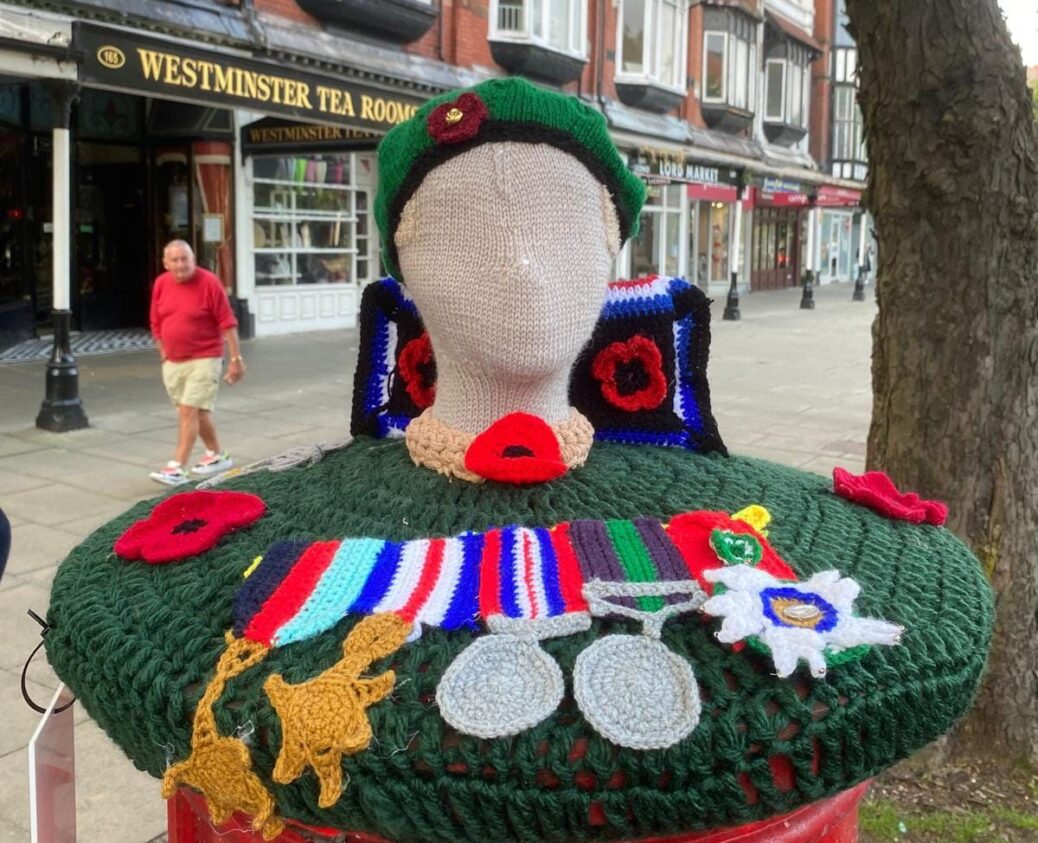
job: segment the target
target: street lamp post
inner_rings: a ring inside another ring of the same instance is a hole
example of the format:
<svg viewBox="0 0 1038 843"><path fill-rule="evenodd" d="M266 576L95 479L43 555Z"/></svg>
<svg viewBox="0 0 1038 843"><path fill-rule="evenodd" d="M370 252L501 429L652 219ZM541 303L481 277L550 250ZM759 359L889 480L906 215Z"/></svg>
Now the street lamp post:
<svg viewBox="0 0 1038 843"><path fill-rule="evenodd" d="M65 432L90 426L78 392L78 369L70 347L71 306L70 289L72 229L70 116L72 104L78 95L78 85L65 82L55 82L48 85L54 117L52 152L52 258L53 289L52 304L53 345L46 372L45 396L36 419L36 427L55 432Z"/></svg>
<svg viewBox="0 0 1038 843"><path fill-rule="evenodd" d="M729 264L730 272L730 286L725 307L722 318L728 321L739 321L741 318L738 285L738 271L741 237L742 205L741 198L737 196L734 206L735 220Z"/></svg>
<svg viewBox="0 0 1038 843"><path fill-rule="evenodd" d="M860 223L859 252L858 272L851 301L865 301L865 295L864 291L866 270L865 266L866 260L867 212L863 210Z"/></svg>
<svg viewBox="0 0 1038 843"><path fill-rule="evenodd" d="M800 309L815 309L815 304L813 297L814 264L815 256L815 213L813 209L809 209L807 213L808 231L802 296L800 304Z"/></svg>

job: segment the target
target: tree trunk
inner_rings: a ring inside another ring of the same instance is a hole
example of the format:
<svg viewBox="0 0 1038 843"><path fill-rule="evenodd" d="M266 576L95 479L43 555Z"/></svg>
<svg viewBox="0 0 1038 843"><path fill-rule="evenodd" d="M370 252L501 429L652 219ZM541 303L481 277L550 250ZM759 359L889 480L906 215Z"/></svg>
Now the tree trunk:
<svg viewBox="0 0 1038 843"><path fill-rule="evenodd" d="M868 442L868 466L887 471L900 486L949 502L949 525L978 555L997 593L997 624L987 676L976 707L953 739L953 749L986 746L1006 757L1038 761L1038 282L1038 170L1035 127L1020 54L1011 41L995 0L846 0L860 54L860 97L871 164L867 202L876 220L879 244L877 295L880 310L873 328L873 413Z"/></svg>

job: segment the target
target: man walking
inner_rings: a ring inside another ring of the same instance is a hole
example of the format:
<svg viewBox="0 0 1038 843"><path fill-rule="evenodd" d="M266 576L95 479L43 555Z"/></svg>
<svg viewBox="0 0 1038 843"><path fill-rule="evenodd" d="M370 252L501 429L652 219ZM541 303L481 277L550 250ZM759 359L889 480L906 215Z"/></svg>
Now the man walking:
<svg viewBox="0 0 1038 843"><path fill-rule="evenodd" d="M184 469L199 435L206 448L205 454L191 469L192 474L207 476L229 469L233 464L227 452L221 449L212 416L221 371L225 340L230 354L229 368L223 380L234 385L245 373L245 364L240 352L237 323L222 284L216 275L196 265L193 249L183 240L173 240L166 245L163 254L164 272L156 278L152 293L150 315L151 328L162 363L163 383L179 414L179 438L174 457L162 470L149 474L153 480L173 487L190 481Z"/></svg>

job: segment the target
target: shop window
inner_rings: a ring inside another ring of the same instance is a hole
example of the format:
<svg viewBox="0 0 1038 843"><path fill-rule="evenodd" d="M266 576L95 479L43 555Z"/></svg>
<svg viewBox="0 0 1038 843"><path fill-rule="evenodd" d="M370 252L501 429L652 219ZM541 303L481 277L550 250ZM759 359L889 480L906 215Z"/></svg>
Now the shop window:
<svg viewBox="0 0 1038 843"><path fill-rule="evenodd" d="M651 274L661 274L675 276L681 274L681 206L683 185L672 185L662 186L650 185L647 189L646 203L642 212L639 234L629 245L631 270L630 277L638 277Z"/></svg>
<svg viewBox="0 0 1038 843"><path fill-rule="evenodd" d="M687 39L687 2L683 0L623 0L620 9L617 39L618 65L620 69L617 75L619 81L649 81L669 88L684 89L685 50Z"/></svg>
<svg viewBox="0 0 1038 843"><path fill-rule="evenodd" d="M253 222L256 284L260 286L306 284L344 283L367 278L370 228L368 195L355 187L352 154L323 154L304 156L257 156L254 160L254 201Z"/></svg>
<svg viewBox="0 0 1038 843"><path fill-rule="evenodd" d="M736 13L724 14L711 10L708 29L704 33L703 103L722 104L751 112L755 110L755 81L758 71L756 63L756 25L749 17Z"/></svg>
<svg viewBox="0 0 1038 843"><path fill-rule="evenodd" d="M523 39L554 50L583 58L586 54L586 38L587 0L492 0L490 14L490 39Z"/></svg>
<svg viewBox="0 0 1038 843"><path fill-rule="evenodd" d="M726 282L729 278L729 238L730 204L718 201L710 202L703 201L698 203L698 233L696 245L696 282L703 285L713 282Z"/></svg>

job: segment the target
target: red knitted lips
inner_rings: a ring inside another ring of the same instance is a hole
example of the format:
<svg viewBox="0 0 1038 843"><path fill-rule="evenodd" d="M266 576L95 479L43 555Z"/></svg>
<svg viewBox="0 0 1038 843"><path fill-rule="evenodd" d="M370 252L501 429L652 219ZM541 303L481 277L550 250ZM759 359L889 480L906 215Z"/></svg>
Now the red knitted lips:
<svg viewBox="0 0 1038 843"><path fill-rule="evenodd" d="M434 365L433 351L428 333L424 332L421 336L408 342L400 352L397 363L399 373L403 381L406 392L419 409L424 409L432 405L435 397L435 377L430 371Z"/></svg>
<svg viewBox="0 0 1038 843"><path fill-rule="evenodd" d="M473 93L464 93L452 102L443 103L428 114L427 125L430 136L439 144L455 143L470 139L478 133L481 125L488 115L488 110L479 96Z"/></svg>
<svg viewBox="0 0 1038 843"><path fill-rule="evenodd" d="M608 402L619 409L631 412L655 409L666 399L668 384L662 366L662 356L660 350L652 340L642 335L636 335L625 341L613 342L598 353L592 365L592 376L599 382L602 395Z"/></svg>
<svg viewBox="0 0 1038 843"><path fill-rule="evenodd" d="M515 484L529 484L549 481L565 473L568 469L562 459L559 442L550 426L537 416L516 411L502 417L477 436L468 447L464 460L465 468L486 479Z"/></svg>
<svg viewBox="0 0 1038 843"><path fill-rule="evenodd" d="M160 564L200 554L213 547L225 534L252 524L265 513L265 503L257 496L240 492L194 491L168 497L155 507L150 516L131 525L115 543L114 550L121 558Z"/></svg>
<svg viewBox="0 0 1038 843"><path fill-rule="evenodd" d="M871 471L861 475L854 475L837 466L833 471L833 485L835 493L853 502L860 504L888 517L918 524L927 523L936 526L942 526L947 518L948 510L946 505L939 501L923 499L915 492L900 492L888 475L881 471Z"/></svg>

